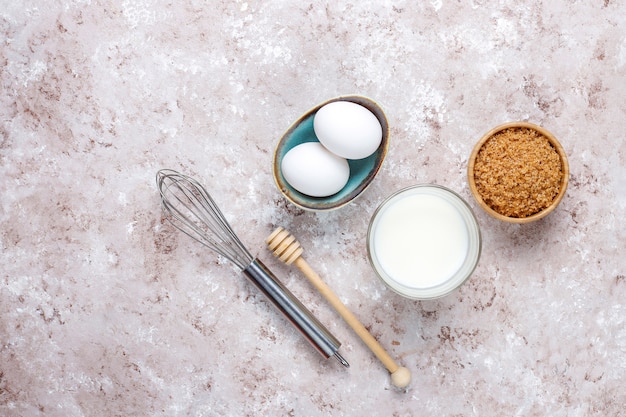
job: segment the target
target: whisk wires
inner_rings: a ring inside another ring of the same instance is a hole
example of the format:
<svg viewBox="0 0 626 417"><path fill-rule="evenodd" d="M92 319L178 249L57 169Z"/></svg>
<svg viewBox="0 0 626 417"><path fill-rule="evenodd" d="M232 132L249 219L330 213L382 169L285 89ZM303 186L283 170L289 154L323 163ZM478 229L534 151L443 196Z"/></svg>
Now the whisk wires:
<svg viewBox="0 0 626 417"><path fill-rule="evenodd" d="M156 179L162 202L162 206L165 217L171 224L184 233L210 249L230 260L243 270L252 262L254 258L236 235L217 205L205 188L194 179L173 170L164 169L157 172Z"/></svg>

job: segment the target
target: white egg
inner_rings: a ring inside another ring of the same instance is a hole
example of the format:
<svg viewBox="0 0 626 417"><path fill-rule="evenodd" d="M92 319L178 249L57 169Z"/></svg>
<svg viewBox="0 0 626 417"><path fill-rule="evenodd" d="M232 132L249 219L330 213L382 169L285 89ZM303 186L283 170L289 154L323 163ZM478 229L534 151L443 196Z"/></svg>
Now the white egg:
<svg viewBox="0 0 626 417"><path fill-rule="evenodd" d="M373 113L363 106L349 101L336 101L325 105L317 111L314 117L314 131L320 142L329 150L339 156L349 159L359 159L366 158L377 150L382 140L382 127L379 121Z"/></svg>
<svg viewBox="0 0 626 417"><path fill-rule="evenodd" d="M315 197L324 197L332 195L340 191L348 182L350 171L347 160L332 153L318 142L307 142L296 146L287 152L282 159L281 166L282 173L286 181L296 190L304 194Z"/></svg>

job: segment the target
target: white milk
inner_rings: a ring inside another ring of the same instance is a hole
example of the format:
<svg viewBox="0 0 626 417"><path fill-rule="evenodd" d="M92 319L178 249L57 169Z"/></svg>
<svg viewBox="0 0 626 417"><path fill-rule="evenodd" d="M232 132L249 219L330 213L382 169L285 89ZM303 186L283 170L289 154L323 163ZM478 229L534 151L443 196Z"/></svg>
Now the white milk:
<svg viewBox="0 0 626 417"><path fill-rule="evenodd" d="M435 194L408 193L392 200L377 214L370 237L371 251L385 273L394 281L403 286L416 289L429 288L443 283L453 277L462 266L468 254L469 241L468 228L458 209L443 197Z"/></svg>

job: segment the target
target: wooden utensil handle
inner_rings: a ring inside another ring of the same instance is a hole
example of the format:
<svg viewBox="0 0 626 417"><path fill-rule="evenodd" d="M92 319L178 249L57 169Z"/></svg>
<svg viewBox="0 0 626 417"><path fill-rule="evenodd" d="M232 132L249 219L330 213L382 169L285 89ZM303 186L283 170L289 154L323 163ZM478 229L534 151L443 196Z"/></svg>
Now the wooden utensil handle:
<svg viewBox="0 0 626 417"><path fill-rule="evenodd" d="M338 297L301 256L293 262L304 274L315 287L334 308L384 365L390 373L396 372L399 367L385 350L364 326L346 306L342 302Z"/></svg>
<svg viewBox="0 0 626 417"><path fill-rule="evenodd" d="M266 243L275 256L285 263L289 265L293 263L302 271L307 278L348 324L388 370L391 374L392 383L399 388L404 388L408 386L411 380L411 373L407 368L398 366L386 351L325 283L321 278L308 264L301 256L303 251L298 241L291 234L281 227L279 227L266 239Z"/></svg>

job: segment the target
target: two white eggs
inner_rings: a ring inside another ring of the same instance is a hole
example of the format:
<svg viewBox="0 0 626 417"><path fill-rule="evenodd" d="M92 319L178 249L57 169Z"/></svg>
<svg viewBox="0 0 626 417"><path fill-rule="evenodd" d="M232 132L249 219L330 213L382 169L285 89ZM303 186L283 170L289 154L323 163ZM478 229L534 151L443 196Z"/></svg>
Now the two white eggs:
<svg viewBox="0 0 626 417"><path fill-rule="evenodd" d="M350 170L348 159L355 160L366 158L376 152L382 140L382 126L374 114L366 108L358 104L348 101L336 101L325 105L316 112L313 123L315 135L320 142L306 142L296 146L287 152L282 159L281 166L282 173L286 181L295 189L303 194L314 197L326 197L338 193L348 182L350 175Z"/></svg>

